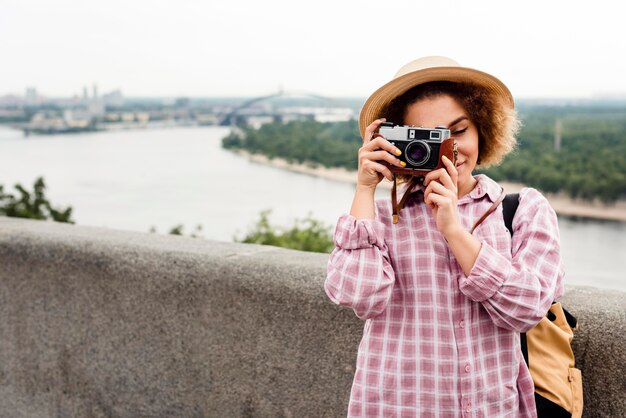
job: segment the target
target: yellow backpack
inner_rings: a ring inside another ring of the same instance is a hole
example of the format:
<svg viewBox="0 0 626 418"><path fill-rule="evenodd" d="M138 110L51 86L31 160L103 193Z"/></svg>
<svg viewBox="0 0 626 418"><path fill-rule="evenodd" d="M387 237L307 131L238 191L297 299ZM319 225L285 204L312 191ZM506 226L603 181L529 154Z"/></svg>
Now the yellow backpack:
<svg viewBox="0 0 626 418"><path fill-rule="evenodd" d="M535 385L535 396L538 418L578 418L582 416L583 402L582 376L580 370L575 367L575 359L571 344L573 332L577 327L577 319L565 310L559 302L554 302L547 314L535 327L526 333L520 334L522 351ZM513 235L512 221L519 202L519 194L508 194L503 200L503 211L504 221L509 232Z"/></svg>

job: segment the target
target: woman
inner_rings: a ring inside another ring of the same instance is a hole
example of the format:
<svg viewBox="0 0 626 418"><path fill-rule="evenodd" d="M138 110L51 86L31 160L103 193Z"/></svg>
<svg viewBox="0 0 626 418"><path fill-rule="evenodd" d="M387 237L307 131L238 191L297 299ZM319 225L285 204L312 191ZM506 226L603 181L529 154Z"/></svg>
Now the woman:
<svg viewBox="0 0 626 418"><path fill-rule="evenodd" d="M495 76L461 66L442 56L415 60L402 68L393 80L372 94L361 111L360 125L364 143L359 152L358 182L350 214L340 217L335 233L335 248L329 260L325 291L334 303L352 308L365 323L349 405L349 416L536 417L532 380L519 348L519 333L531 329L545 315L553 301L563 294L563 274L556 216L543 195L530 187L520 191L520 202L513 223L513 239L505 227L500 205L471 233L472 225L501 198L502 187L484 175L472 176L475 167L497 163L514 148L518 124L510 91ZM444 157L444 168L428 172L421 187L407 198L398 223L393 225L390 201L374 201L374 192L383 177L393 179L389 166L403 167L399 150L376 133L384 118L391 123L427 127L447 126L458 147L456 164Z"/></svg>

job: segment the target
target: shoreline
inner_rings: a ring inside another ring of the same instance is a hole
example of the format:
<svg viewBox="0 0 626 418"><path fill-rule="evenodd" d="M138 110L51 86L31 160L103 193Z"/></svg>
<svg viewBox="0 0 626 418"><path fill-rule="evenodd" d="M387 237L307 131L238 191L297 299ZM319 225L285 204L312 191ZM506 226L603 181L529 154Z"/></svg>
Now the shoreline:
<svg viewBox="0 0 626 418"><path fill-rule="evenodd" d="M626 222L626 201L619 201L612 205L607 205L597 202L588 202L570 198L561 193L546 193L542 192L558 215L562 216L597 220ZM333 181L356 184L356 172L340 168L313 167L309 165L290 163L280 158L271 159L261 154L252 154L243 150L232 150L237 154L253 162L293 172L322 178ZM519 183L499 182L507 193L516 193L525 186ZM391 190L391 183L383 179L381 186Z"/></svg>

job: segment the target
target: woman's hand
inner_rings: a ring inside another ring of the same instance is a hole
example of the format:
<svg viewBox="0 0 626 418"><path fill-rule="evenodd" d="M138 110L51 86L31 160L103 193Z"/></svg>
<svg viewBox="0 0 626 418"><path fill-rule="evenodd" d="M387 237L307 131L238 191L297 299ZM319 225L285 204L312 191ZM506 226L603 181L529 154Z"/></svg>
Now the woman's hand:
<svg viewBox="0 0 626 418"><path fill-rule="evenodd" d="M424 194L424 201L432 209L436 222L437 229L447 238L463 229L459 219L457 206L458 200L458 190L457 185L458 173L453 163L446 156L442 158L445 168L432 171L425 176L424 184L426 187Z"/></svg>
<svg viewBox="0 0 626 418"><path fill-rule="evenodd" d="M393 165L404 168L405 164L395 157L401 154L401 151L380 135L376 133L384 119L378 119L368 126L365 130L363 141L363 146L359 149L358 156L358 174L357 185L350 213L357 219L375 219L375 189L385 176L388 180L393 180L393 175L387 166L380 161L385 161Z"/></svg>
<svg viewBox="0 0 626 418"><path fill-rule="evenodd" d="M365 130L363 141L363 146L359 149L358 156L358 177L357 186L375 189L384 177L393 181L393 173L380 161L385 161L397 167L403 167L407 165L395 157L400 155L401 151L380 135L376 133L381 124L386 119L378 119L368 126Z"/></svg>

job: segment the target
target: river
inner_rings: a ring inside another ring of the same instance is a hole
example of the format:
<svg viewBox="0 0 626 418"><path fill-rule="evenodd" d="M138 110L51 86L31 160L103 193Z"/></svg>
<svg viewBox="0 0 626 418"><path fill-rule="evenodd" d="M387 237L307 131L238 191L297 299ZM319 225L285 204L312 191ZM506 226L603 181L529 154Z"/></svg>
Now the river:
<svg viewBox="0 0 626 418"><path fill-rule="evenodd" d="M180 224L184 225L183 233L189 234L199 224L202 228L201 235L207 239L229 241L242 236L257 221L262 210L271 209L270 221L277 225L290 226L294 220L311 216L333 227L338 215L349 210L354 185L286 171L252 162L221 148L221 138L228 133L228 128L214 127L178 128L148 130L112 131L67 135L24 137L21 132L0 126L0 184L5 185L5 191L14 192L13 185L18 182L30 189L37 176L44 176L47 186L47 195L55 206L73 206L73 218L77 224L147 232L153 227L161 234ZM587 285L626 291L626 223L590 221L577 221L561 218L559 223L568 284ZM381 190L380 197L388 197L388 191Z"/></svg>

